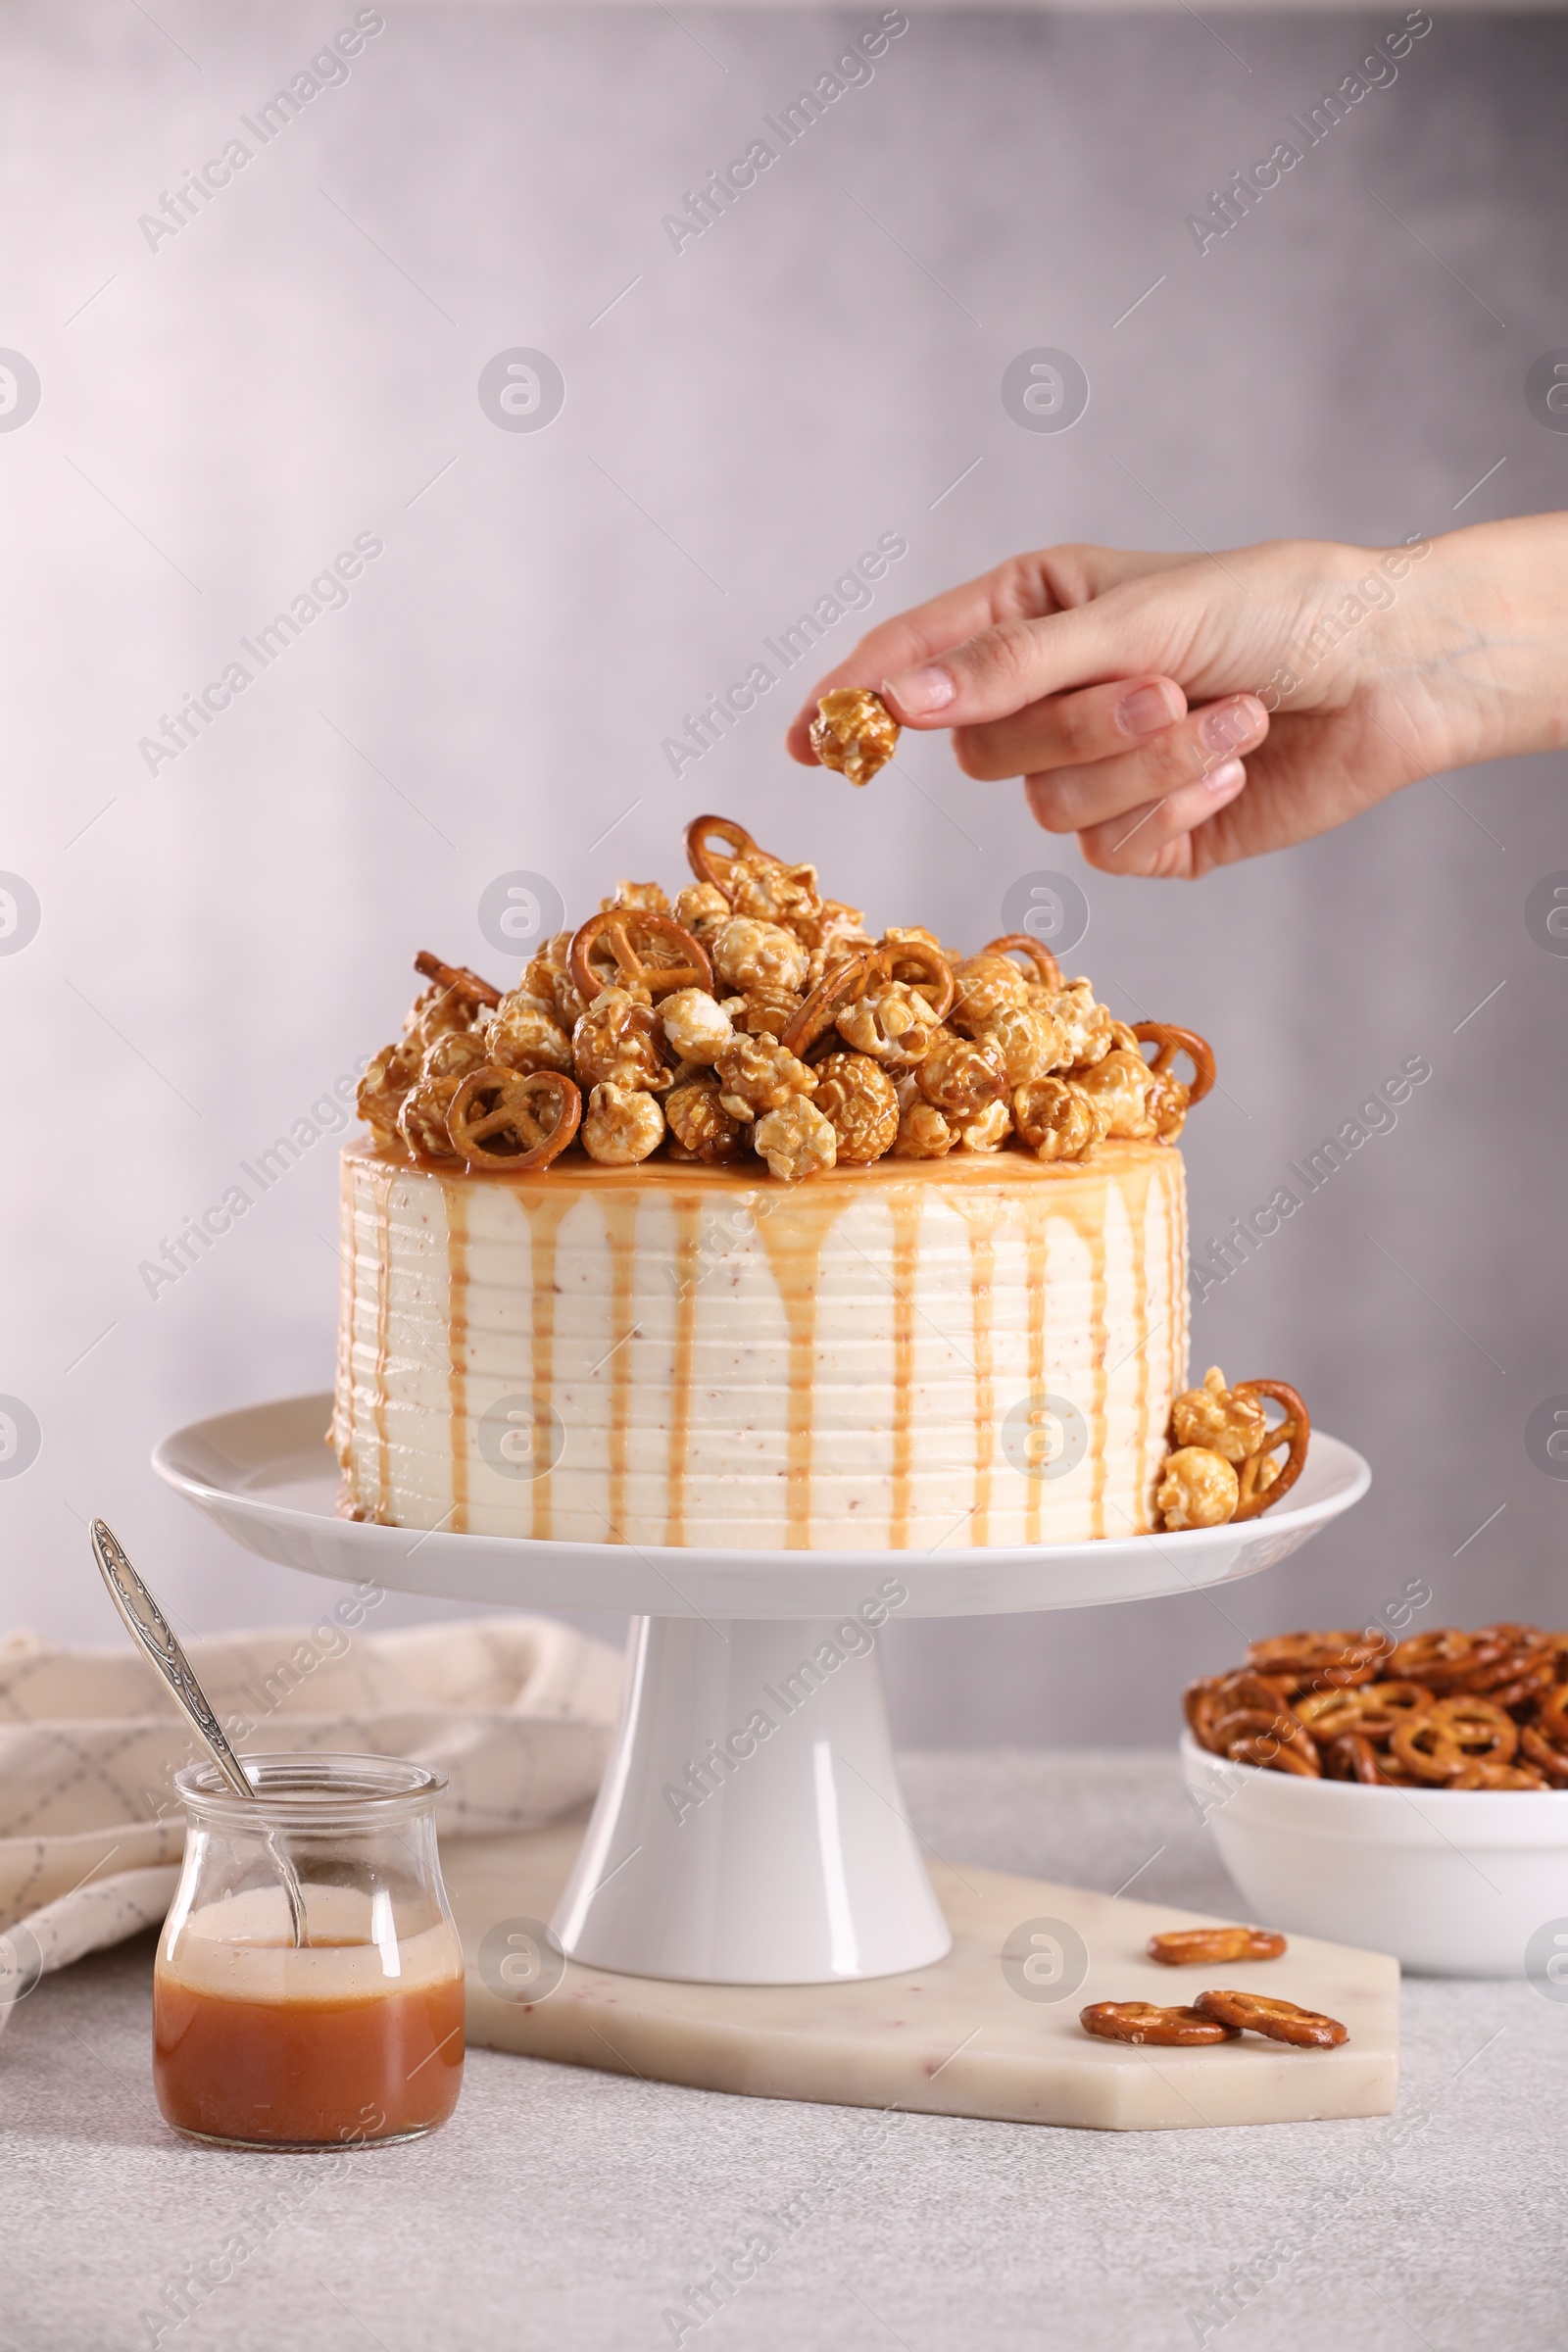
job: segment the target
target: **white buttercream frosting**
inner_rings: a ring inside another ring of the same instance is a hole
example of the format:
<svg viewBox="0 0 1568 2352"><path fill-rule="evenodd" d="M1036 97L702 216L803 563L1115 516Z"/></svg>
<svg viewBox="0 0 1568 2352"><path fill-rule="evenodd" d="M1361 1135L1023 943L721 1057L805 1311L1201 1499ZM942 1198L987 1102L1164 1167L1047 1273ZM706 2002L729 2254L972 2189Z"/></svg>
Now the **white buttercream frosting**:
<svg viewBox="0 0 1568 2352"><path fill-rule="evenodd" d="M656 1163L622 1171L568 1160L528 1179L436 1172L361 1144L344 1152L344 1285L336 1424L348 1507L383 1523L565 1540L745 1548L1015 1545L1147 1531L1172 1395L1186 1384L1186 1239L1183 1160L1172 1147L1111 1142L1087 1163L1048 1166L1015 1152L837 1169L788 1188L742 1170Z"/></svg>

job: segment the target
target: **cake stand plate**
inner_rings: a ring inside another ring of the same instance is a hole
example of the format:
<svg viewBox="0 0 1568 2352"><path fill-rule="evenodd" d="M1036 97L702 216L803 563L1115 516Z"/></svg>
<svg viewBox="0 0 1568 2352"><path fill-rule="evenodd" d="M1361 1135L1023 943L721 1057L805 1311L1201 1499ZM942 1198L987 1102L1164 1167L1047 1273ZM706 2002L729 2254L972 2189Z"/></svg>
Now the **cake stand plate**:
<svg viewBox="0 0 1568 2352"><path fill-rule="evenodd" d="M552 1926L562 1950L580 1963L625 1974L702 1983L775 1984L850 1982L930 1966L953 1941L906 1815L895 1772L877 1648L889 1618L1028 1611L1152 1597L1232 1581L1279 1562L1366 1492L1371 1473L1351 1447L1318 1434L1289 1507L1236 1528L1008 1550L712 1552L690 1548L563 1543L381 1527L336 1517L337 1469L324 1439L332 1399L323 1394L223 1414L173 1433L153 1455L158 1473L248 1549L311 1573L504 1606L620 1610L633 1614L623 1713L593 1817Z"/></svg>

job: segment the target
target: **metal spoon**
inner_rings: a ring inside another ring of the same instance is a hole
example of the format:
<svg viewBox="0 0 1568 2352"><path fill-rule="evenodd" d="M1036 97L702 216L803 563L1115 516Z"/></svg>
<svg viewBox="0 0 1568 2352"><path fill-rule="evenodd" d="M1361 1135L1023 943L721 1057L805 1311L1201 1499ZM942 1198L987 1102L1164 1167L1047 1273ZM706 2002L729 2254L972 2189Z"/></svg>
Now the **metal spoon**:
<svg viewBox="0 0 1568 2352"><path fill-rule="evenodd" d="M254 1785L228 1740L178 1641L159 1605L107 1524L96 1518L91 1525L91 1542L97 1563L122 1619L173 1696L182 1713L203 1741L233 1793L260 1803ZM295 1949L309 1944L304 1895L292 1864L276 1841L275 1832L269 1827L262 1835L276 1868L288 1902Z"/></svg>

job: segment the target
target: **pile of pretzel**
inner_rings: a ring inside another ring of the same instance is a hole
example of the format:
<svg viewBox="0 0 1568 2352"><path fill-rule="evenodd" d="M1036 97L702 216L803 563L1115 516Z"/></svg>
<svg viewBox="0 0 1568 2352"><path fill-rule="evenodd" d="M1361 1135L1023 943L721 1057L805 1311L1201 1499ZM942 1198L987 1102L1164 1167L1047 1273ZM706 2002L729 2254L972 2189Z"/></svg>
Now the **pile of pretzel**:
<svg viewBox="0 0 1568 2352"><path fill-rule="evenodd" d="M1200 1744L1234 1761L1307 1777L1327 1777L1409 1788L1495 1789L1568 1788L1568 1632L1550 1633L1526 1624L1498 1623L1472 1632L1445 1627L1397 1641L1378 1630L1294 1633L1250 1644L1246 1667L1190 1685L1184 1701L1189 1727Z"/></svg>
<svg viewBox="0 0 1568 2352"><path fill-rule="evenodd" d="M573 1145L604 1165L635 1165L662 1149L675 1161L722 1164L755 1152L786 1183L839 1165L1022 1146L1048 1161L1079 1160L1106 1138L1171 1143L1214 1080L1213 1055L1202 1038L1164 1023L1116 1021L1083 977L1064 982L1051 952L1025 933L1003 936L965 957L917 926L868 935L859 909L821 896L814 867L777 858L727 818L700 816L685 836L694 880L670 900L658 883L624 882L579 929L553 937L505 995L473 972L422 952L415 964L427 981L398 1040L371 1059L359 1091L359 1109L382 1146L403 1146L419 1162L521 1173L544 1168ZM1173 1072L1180 1052L1193 1064L1190 1084Z"/></svg>

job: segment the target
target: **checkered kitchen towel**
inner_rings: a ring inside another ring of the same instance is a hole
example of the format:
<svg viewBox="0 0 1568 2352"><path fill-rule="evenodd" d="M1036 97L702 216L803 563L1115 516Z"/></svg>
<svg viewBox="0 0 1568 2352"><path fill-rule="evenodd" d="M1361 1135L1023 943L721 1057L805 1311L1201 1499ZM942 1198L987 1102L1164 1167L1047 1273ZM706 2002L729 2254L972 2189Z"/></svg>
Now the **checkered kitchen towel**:
<svg viewBox="0 0 1568 2352"><path fill-rule="evenodd" d="M188 1642L188 1656L239 1750L346 1751L405 1755L448 1774L451 1785L437 1815L442 1838L532 1829L583 1803L598 1785L617 1705L622 1664L613 1650L553 1621L516 1615L370 1634L360 1629L380 1589L363 1586L313 1626ZM177 1881L184 1818L172 1776L201 1752L152 1668L136 1651L56 1648L25 1633L0 1639L0 2024L40 1974L162 1921Z"/></svg>

